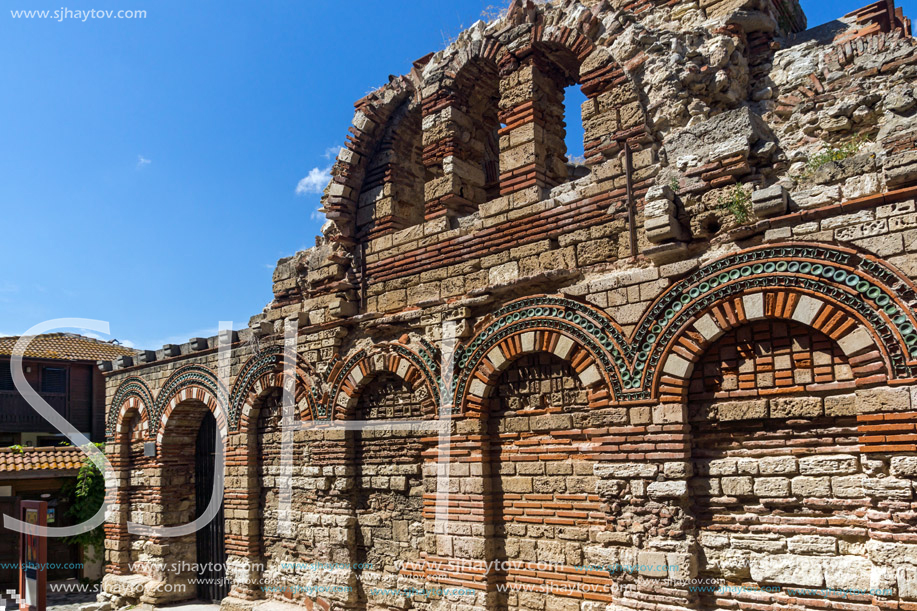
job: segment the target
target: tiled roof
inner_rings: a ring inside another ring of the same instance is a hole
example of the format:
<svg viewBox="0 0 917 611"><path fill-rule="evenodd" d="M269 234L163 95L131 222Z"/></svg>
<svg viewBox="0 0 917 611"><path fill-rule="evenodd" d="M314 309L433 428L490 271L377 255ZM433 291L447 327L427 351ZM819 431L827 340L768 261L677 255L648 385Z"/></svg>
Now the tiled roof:
<svg viewBox="0 0 917 611"><path fill-rule="evenodd" d="M8 448L0 448L0 479L4 474L22 472L59 471L78 471L83 463L84 455L78 447L64 446L58 447L23 448L21 452ZM41 476L40 472L34 475Z"/></svg>
<svg viewBox="0 0 917 611"><path fill-rule="evenodd" d="M34 336L25 353L25 357L65 360L81 360L86 361L113 360L119 356L138 354L135 350L113 343L70 333L54 333ZM10 356L19 337L0 337L0 356Z"/></svg>

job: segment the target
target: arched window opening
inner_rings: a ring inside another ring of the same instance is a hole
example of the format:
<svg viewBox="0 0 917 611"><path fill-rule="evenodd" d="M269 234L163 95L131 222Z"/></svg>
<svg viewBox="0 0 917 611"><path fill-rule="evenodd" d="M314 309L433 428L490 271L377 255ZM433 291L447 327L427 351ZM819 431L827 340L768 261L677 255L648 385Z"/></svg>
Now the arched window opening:
<svg viewBox="0 0 917 611"><path fill-rule="evenodd" d="M589 171L585 164L585 157L584 132L582 107L587 102L587 98L578 84L568 85L564 90L564 119L566 154L568 174L571 181L586 175Z"/></svg>
<svg viewBox="0 0 917 611"><path fill-rule="evenodd" d="M433 99L424 101L424 163L426 167L425 202L425 218L429 219L444 215L458 216L475 212L479 205L500 194L501 159L500 122L498 111L500 89L498 71L492 61L478 59L470 61L462 67L452 83L446 85Z"/></svg>
<svg viewBox="0 0 917 611"><path fill-rule="evenodd" d="M368 166L358 201L356 222L358 237L368 236L370 239L420 223L423 219L424 170L422 162L421 106L409 98L393 114Z"/></svg>

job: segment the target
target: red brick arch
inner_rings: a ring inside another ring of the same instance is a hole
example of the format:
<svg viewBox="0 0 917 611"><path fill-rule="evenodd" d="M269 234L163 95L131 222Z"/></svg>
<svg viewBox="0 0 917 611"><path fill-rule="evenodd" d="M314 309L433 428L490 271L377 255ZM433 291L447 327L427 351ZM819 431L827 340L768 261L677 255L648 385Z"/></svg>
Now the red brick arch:
<svg viewBox="0 0 917 611"><path fill-rule="evenodd" d="M849 360L858 385L885 382L888 376L888 357L880 342L876 340L868 323L859 314L821 294L792 288L774 288L732 296L718 302L697 314L682 326L664 351L654 382L654 389L661 402L682 402L686 399L689 382L695 365L707 350L726 332L758 320L775 319L803 324L819 331L836 342Z"/></svg>
<svg viewBox="0 0 917 611"><path fill-rule="evenodd" d="M284 376L283 371L269 371L261 374L251 386L242 405L238 431L247 434L253 434L257 425L257 419L259 411L259 402L269 393L274 390L284 389ZM299 381L309 379L305 371L297 367L295 372L294 401L296 412L300 420L313 420L316 416L309 398L312 386L300 383Z"/></svg>
<svg viewBox="0 0 917 611"><path fill-rule="evenodd" d="M541 353L552 354L569 364L577 374L582 384L587 389L590 408L607 406L611 396L611 384L606 372L598 360L598 356L573 336L556 329L544 328L518 328L476 359L469 372L464 375L466 383L456 388L462 395L456 397L456 403L465 415L482 415L486 413L487 400L495 388L500 375L515 361L525 355Z"/></svg>
<svg viewBox="0 0 917 611"><path fill-rule="evenodd" d="M259 599L264 597L259 585L263 576L257 568L264 565L260 503L262 488L257 426L263 399L272 392L284 389L285 383L294 385L296 412L301 420L312 420L314 416L312 406L308 398L312 388L312 375L303 361L297 362L292 380L286 380L283 371L284 361L280 353L275 361L269 362L253 357L242 368L243 373L251 367L257 373L253 381L236 380L230 403L240 408L238 429L231 433L238 441L228 445L226 455L227 464L234 470L234 477L228 479L224 497L227 520L226 537L227 561L237 567L230 596L245 599Z"/></svg>
<svg viewBox="0 0 917 611"><path fill-rule="evenodd" d="M126 429L130 421L128 416L135 413L139 414L143 431L143 437L148 438L155 432L151 430L151 422L148 409L144 402L137 396L128 396L120 407L117 416L114 434L115 442L119 448L123 445L125 441L129 441L129 436L126 440L125 434L129 435L130 431Z"/></svg>
<svg viewBox="0 0 917 611"><path fill-rule="evenodd" d="M218 428L227 431L227 422L225 413L219 407L216 397L206 388L197 384L189 384L176 391L169 397L164 397L165 408L162 415L159 429L156 439L157 443L160 447L170 418L177 407L192 402L202 403L216 418Z"/></svg>
<svg viewBox="0 0 917 611"><path fill-rule="evenodd" d="M361 392L380 373L389 373L401 379L414 391L426 388L427 394L421 403L424 416L436 417L436 399L438 395L433 382L420 368L416 363L420 357L410 359L393 351L388 351L383 347L371 351L363 355L345 371L340 372L341 377L329 404L329 409L333 414L333 418L339 420L352 418Z"/></svg>

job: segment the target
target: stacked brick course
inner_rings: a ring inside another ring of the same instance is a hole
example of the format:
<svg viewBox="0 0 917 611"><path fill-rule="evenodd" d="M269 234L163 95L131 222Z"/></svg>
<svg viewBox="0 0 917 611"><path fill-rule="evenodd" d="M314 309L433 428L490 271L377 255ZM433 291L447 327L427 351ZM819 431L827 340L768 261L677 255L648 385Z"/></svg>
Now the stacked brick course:
<svg viewBox="0 0 917 611"><path fill-rule="evenodd" d="M328 220L315 247L277 263L273 300L243 332L166 347L137 366L125 362L108 375L110 454L118 479L106 528L109 569L103 597L119 604L173 601L194 572L167 570L170 562L198 562L193 535L176 538L132 526L178 526L194 517L193 437L206 410L213 411L226 439L224 510L230 610L289 605L311 609L543 610L820 609L860 611L917 609L917 211L916 45L902 13L885 1L811 31L796 3L758 0L514 2L499 19L478 24L356 104L354 122L322 202ZM566 159L563 90L574 83L583 90L584 161Z"/></svg>

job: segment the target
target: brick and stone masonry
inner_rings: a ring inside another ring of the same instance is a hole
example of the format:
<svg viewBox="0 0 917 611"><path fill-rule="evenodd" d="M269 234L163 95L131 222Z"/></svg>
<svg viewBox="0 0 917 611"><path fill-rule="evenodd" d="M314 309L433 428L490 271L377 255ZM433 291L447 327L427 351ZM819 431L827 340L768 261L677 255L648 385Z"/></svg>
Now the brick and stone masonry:
<svg viewBox="0 0 917 611"><path fill-rule="evenodd" d="M917 98L917 48L902 10L884 0L811 30L795 0L561 0L540 4L515 0L500 17L473 27L360 101L322 202L327 221L314 247L277 263L271 303L242 330L107 363L108 453L117 474L106 530L107 574L102 598L116 606L175 601L194 595L195 535L173 538L129 533L127 523L174 527L195 518L195 436L208 410L226 432L225 549L230 590L223 609L240 610L267 604L319 610L799 610L917 610ZM564 90L581 87L585 159L569 160L565 145ZM295 408L284 416L284 361ZM220 340L233 347L227 363L218 363ZM333 570L309 570L308 563L337 563ZM386 426L340 427L350 421Z"/></svg>

